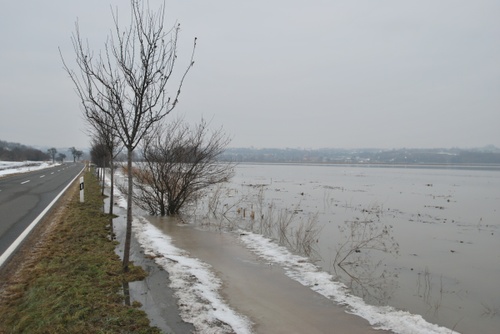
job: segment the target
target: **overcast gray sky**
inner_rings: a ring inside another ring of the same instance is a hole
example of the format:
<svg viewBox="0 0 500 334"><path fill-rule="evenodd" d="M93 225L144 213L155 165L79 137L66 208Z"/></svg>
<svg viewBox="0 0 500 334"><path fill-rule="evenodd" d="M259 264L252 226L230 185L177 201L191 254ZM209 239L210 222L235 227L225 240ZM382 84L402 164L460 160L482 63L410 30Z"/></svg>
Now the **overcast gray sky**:
<svg viewBox="0 0 500 334"><path fill-rule="evenodd" d="M182 71L188 63L193 37L198 37L195 66L187 78L178 107L171 116L182 115L192 123L203 117L210 120L214 126L222 126L233 139L231 147L278 147L309 148L332 147L352 148L371 147L383 148L418 147L476 147L491 144L500 146L500 0L358 0L262 0L246 1L224 0L167 0L167 25L181 23L178 70ZM75 59L70 38L78 16L82 33L98 51L112 26L110 6L118 6L124 20L130 8L127 0L50 1L28 0L24 1L2 0L0 7L0 139L34 145L87 147L89 142L77 97L71 82L62 68L58 46L70 63ZM151 6L156 8L159 0L151 0Z"/></svg>

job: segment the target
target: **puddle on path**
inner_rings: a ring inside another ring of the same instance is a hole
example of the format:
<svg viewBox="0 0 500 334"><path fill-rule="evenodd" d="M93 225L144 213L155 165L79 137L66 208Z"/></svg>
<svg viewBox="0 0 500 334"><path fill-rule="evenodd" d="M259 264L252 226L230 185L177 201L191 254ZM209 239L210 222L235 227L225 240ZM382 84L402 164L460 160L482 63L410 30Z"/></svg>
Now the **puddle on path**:
<svg viewBox="0 0 500 334"><path fill-rule="evenodd" d="M286 276L282 268L268 264L240 244L236 237L231 234L214 232L196 229L189 225L178 225L176 220L170 218L146 217L150 222L172 238L175 246L189 252L191 256L199 259L211 265L216 275L224 282L221 293L231 307L250 318L254 323L255 333L384 333L371 327L367 321L359 317L346 313L344 308Z"/></svg>
<svg viewBox="0 0 500 334"><path fill-rule="evenodd" d="M181 319L179 309L177 305L177 299L174 295L174 291L169 286L169 276L167 272L162 269L151 259L145 257L140 245L133 235L131 242L131 249L130 260L136 265L141 266L149 274L143 281L129 282L130 301L137 301L141 303L141 307L147 314L152 326L156 326L165 333L190 333L194 332L194 325L185 322ZM123 255L123 242L125 234L126 214L125 210L115 206L114 209L118 217L113 220L114 230L117 240L121 242L117 247L117 253L122 259ZM109 206L106 198L105 209Z"/></svg>

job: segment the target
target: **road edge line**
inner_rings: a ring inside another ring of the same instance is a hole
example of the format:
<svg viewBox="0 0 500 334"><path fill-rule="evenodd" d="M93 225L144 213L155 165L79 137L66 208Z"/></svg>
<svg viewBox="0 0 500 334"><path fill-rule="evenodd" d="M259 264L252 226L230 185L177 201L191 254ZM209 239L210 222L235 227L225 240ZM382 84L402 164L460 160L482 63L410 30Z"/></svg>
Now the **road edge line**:
<svg viewBox="0 0 500 334"><path fill-rule="evenodd" d="M42 219L53 206L81 174L85 169L85 165L81 170L68 184L53 200L35 219L18 237L5 251L0 257L0 269L4 264L11 256L17 249L34 228Z"/></svg>

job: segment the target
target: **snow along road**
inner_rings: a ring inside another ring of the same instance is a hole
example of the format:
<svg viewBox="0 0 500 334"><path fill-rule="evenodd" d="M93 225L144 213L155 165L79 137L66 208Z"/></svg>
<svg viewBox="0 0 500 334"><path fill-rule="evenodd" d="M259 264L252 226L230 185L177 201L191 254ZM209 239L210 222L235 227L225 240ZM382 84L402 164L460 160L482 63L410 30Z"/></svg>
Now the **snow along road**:
<svg viewBox="0 0 500 334"><path fill-rule="evenodd" d="M0 268L5 262L22 240L26 234L27 229L33 228L36 223L48 210L56 200L76 178L82 171L85 166L81 163L70 163L49 168L7 177L0 178Z"/></svg>

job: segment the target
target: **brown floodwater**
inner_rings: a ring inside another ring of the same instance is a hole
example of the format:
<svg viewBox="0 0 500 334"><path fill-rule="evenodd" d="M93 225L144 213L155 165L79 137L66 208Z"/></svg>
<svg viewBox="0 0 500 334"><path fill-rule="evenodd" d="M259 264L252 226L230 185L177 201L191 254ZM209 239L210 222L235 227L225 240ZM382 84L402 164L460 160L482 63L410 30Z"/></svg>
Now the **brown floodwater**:
<svg viewBox="0 0 500 334"><path fill-rule="evenodd" d="M352 293L363 298L367 304L393 307L421 315L429 322L450 328L462 333L497 334L500 327L500 217L500 171L475 168L356 167L352 166L255 164L237 166L231 184L223 188L216 210L219 214L216 219L207 218L209 201L205 199L197 203L197 214L188 219L191 223L209 225L213 228L231 230L241 227L258 230L259 217L273 215L277 221L280 213L287 212L293 214L292 231L313 217L321 231L316 238L312 258L316 264L348 286ZM386 232L381 234L377 247L361 246L350 254L341 267L337 264L350 247L358 247L355 242L381 232L385 226ZM273 238L280 240L275 228ZM371 231L359 226L370 226Z"/></svg>
<svg viewBox="0 0 500 334"><path fill-rule="evenodd" d="M179 225L177 220L168 218L148 217L150 222L172 238L175 246L189 252L190 256L197 258L211 265L214 272L223 282L221 294L229 305L245 316L249 317L254 324L255 333L382 333L385 331L375 330L362 318L346 313L344 307L336 305L330 300L293 280L286 276L282 268L267 263L252 253L242 245L234 234L202 230L190 225Z"/></svg>

